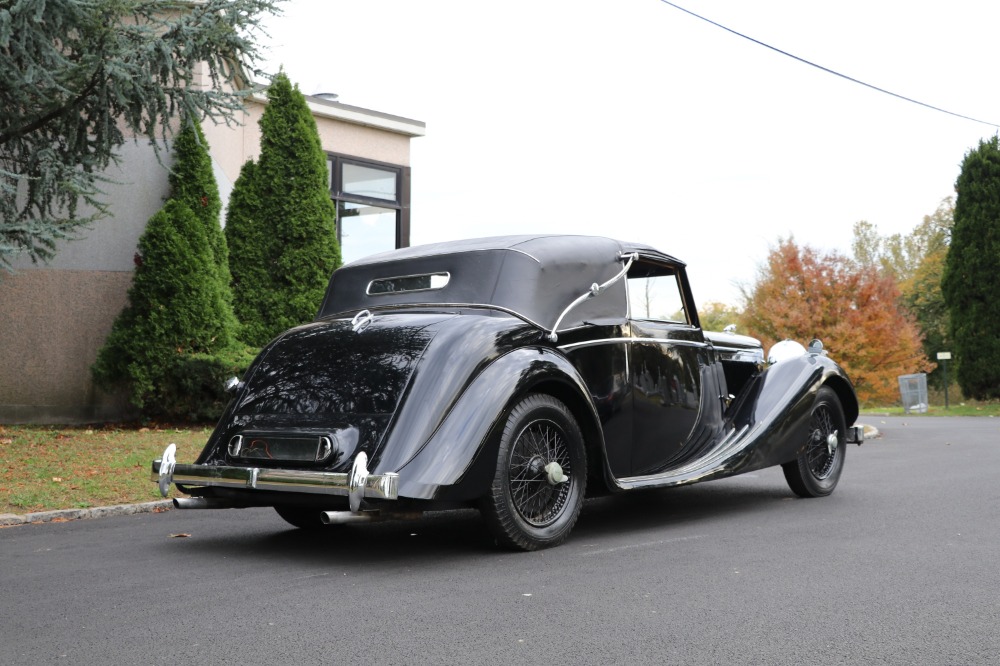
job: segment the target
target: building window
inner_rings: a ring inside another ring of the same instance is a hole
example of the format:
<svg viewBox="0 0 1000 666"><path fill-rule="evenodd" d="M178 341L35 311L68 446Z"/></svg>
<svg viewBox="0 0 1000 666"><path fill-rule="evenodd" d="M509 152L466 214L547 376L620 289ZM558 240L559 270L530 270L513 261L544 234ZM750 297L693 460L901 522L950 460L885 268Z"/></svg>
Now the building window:
<svg viewBox="0 0 1000 666"><path fill-rule="evenodd" d="M409 245L409 186L410 168L362 160L349 156L332 154L328 156L330 194L337 206L337 231L343 262L347 263L369 255Z"/></svg>

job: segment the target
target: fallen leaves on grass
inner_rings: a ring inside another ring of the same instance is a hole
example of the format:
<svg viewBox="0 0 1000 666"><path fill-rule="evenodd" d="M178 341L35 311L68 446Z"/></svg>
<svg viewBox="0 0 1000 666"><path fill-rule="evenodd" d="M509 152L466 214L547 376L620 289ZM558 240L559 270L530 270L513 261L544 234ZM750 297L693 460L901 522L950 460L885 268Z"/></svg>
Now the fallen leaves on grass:
<svg viewBox="0 0 1000 666"><path fill-rule="evenodd" d="M19 514L84 506L105 506L146 502L160 498L155 483L150 482L149 463L161 454L168 442L177 442L179 460L194 459L209 433L205 427L190 428L180 433L140 432L135 428L122 427L119 423L115 428L0 426L0 485L5 489L0 494L0 514Z"/></svg>

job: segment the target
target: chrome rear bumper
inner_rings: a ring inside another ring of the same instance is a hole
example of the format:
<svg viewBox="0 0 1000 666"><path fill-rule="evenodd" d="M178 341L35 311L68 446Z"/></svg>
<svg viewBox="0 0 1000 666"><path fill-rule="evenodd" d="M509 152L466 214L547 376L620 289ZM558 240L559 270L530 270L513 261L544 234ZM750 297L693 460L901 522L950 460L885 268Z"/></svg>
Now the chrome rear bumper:
<svg viewBox="0 0 1000 666"><path fill-rule="evenodd" d="M165 451L162 458L153 461L151 479L159 483L161 492L165 497L171 484L199 487L245 488L249 489L348 496L351 511L358 511L362 498L394 500L398 498L398 473L369 474L367 468L367 456L363 451L357 455L350 473L290 470L269 468L177 464L174 459L175 448L172 443Z"/></svg>

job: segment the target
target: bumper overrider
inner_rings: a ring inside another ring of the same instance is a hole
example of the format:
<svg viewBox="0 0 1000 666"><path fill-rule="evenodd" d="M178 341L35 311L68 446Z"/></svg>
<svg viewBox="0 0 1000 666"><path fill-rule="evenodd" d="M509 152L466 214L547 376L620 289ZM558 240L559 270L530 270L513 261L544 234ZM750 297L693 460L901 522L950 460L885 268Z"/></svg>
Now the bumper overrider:
<svg viewBox="0 0 1000 666"><path fill-rule="evenodd" d="M153 461L151 479L158 482L161 494L166 497L171 484L195 487L217 487L345 496L349 498L350 511L359 511L362 499L369 498L391 500L398 499L398 474L392 472L381 474L370 474L367 469L367 455L363 452L357 453L350 473L342 473L231 466L215 466L175 463L176 445L170 444L159 459Z"/></svg>
<svg viewBox="0 0 1000 666"><path fill-rule="evenodd" d="M846 435L846 442L861 445L865 441L864 434L864 426L855 425L847 428Z"/></svg>

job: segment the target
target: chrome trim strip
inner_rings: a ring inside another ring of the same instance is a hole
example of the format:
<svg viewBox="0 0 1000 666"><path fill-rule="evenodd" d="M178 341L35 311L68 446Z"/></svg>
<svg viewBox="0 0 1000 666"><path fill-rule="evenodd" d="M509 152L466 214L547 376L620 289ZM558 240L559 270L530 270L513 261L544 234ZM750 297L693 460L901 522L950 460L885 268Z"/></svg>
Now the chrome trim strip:
<svg viewBox="0 0 1000 666"><path fill-rule="evenodd" d="M756 348L744 348L722 347L713 345L713 349L723 355L723 360L729 360L746 362L751 363L763 363L765 359L762 349Z"/></svg>
<svg viewBox="0 0 1000 666"><path fill-rule="evenodd" d="M567 344L558 346L559 350L566 352L585 347L606 345L611 344L626 344L632 339L623 337L621 338L605 338Z"/></svg>
<svg viewBox="0 0 1000 666"><path fill-rule="evenodd" d="M561 345L557 348L565 352L580 348L599 345L624 343L628 344L637 343L646 343L669 344L699 348L708 348L711 346L706 343L684 340L655 338L633 337L623 337L621 338L605 338Z"/></svg>
<svg viewBox="0 0 1000 666"><path fill-rule="evenodd" d="M762 351L757 349L751 348L726 347L722 346L712 345L713 348L718 351L728 353L745 353L749 352L752 353L759 352L762 356Z"/></svg>
<svg viewBox="0 0 1000 666"><path fill-rule="evenodd" d="M546 330L543 326L518 312L502 306L490 304L464 303L398 303L396 304L373 305L368 308L372 311L426 309L436 310L447 309L483 309L496 310L515 317L541 330ZM339 319L356 310L348 310L324 316L322 320Z"/></svg>
<svg viewBox="0 0 1000 666"><path fill-rule="evenodd" d="M345 265L356 266L373 266L379 264L394 262L400 259L396 256L388 256L380 257L380 255L388 255L393 251L387 251L351 262ZM510 246L506 247L482 248L474 248L458 251L462 254L480 252L508 251L517 253L525 256L539 264L541 263L539 259L527 252L515 246ZM456 254L455 249L440 248L438 251L421 254L419 258L426 258L444 256ZM546 238L550 236L536 236L527 240L536 240L540 238Z"/></svg>
<svg viewBox="0 0 1000 666"><path fill-rule="evenodd" d="M678 346L683 346L699 348L707 348L711 347L707 343L676 339L650 338L639 338L633 337L628 339L632 342L648 342L660 344L672 344Z"/></svg>
<svg viewBox="0 0 1000 666"><path fill-rule="evenodd" d="M352 474L248 467L214 466L190 464L175 464L169 472L159 459L152 463L152 479L186 486L207 487L248 488L264 490L334 495L351 497L352 488L357 495L359 504L361 498L372 498L392 500L398 499L398 473L368 474L366 470L352 479ZM356 459L355 466L359 473L365 466L358 467Z"/></svg>
<svg viewBox="0 0 1000 666"><path fill-rule="evenodd" d="M677 485L696 481L721 469L721 465L734 454L746 447L753 439L752 432L748 433L749 426L744 426L740 429L730 431L709 453L685 466L665 473L621 478L617 480L618 485L625 489L653 486Z"/></svg>

